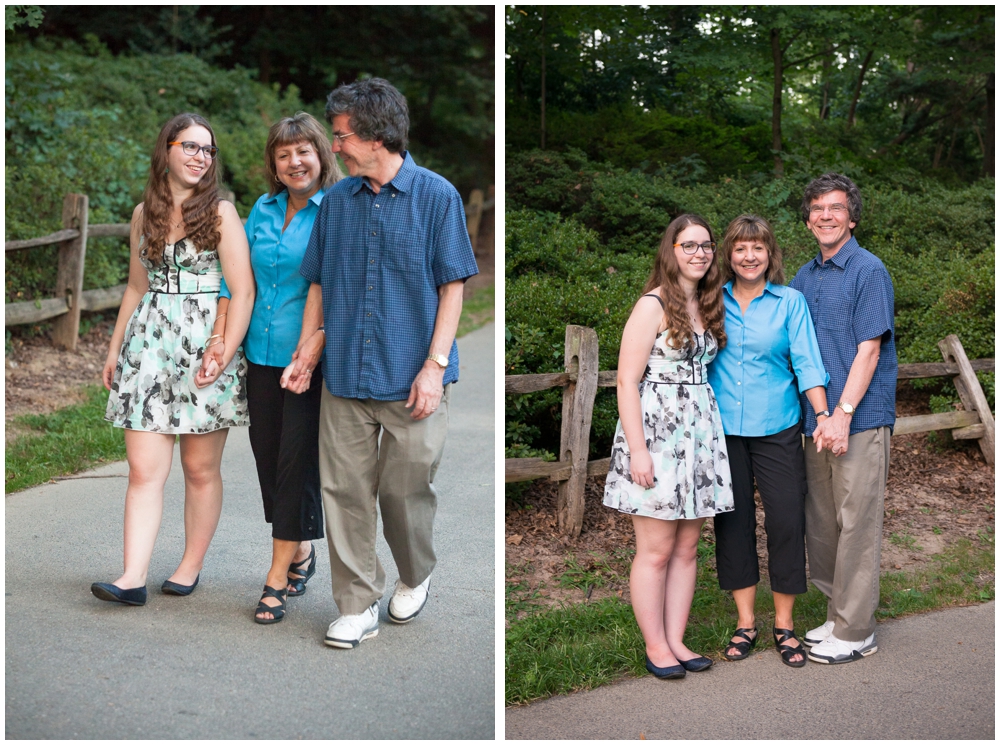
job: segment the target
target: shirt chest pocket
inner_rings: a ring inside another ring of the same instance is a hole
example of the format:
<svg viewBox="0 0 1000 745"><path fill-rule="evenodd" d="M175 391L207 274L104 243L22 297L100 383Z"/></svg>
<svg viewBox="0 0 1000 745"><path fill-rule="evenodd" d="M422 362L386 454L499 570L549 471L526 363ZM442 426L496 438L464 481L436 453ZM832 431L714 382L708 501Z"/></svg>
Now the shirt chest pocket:
<svg viewBox="0 0 1000 745"><path fill-rule="evenodd" d="M383 265L391 271L406 273L423 273L426 263L426 249L423 241L413 233L402 231L391 231L386 234L387 239L382 248L383 256Z"/></svg>
<svg viewBox="0 0 1000 745"><path fill-rule="evenodd" d="M818 328L829 329L850 329L853 322L854 300L847 292L847 287L831 288L824 288L820 287L818 292L816 304L818 311L815 321Z"/></svg>

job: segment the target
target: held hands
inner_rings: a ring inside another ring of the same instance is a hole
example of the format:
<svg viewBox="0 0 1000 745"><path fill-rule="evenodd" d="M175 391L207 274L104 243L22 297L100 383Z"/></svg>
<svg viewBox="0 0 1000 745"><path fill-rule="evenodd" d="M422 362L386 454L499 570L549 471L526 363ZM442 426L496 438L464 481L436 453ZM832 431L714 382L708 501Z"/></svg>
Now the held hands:
<svg viewBox="0 0 1000 745"><path fill-rule="evenodd" d="M210 345L203 353L201 366L195 376L195 383L198 388L204 388L214 383L225 369L224 354L224 344L218 343Z"/></svg>
<svg viewBox="0 0 1000 745"><path fill-rule="evenodd" d="M410 417L416 421L424 419L436 411L443 396L443 378L445 369L433 361L427 360L411 386L410 394L404 407L413 409Z"/></svg>
<svg viewBox="0 0 1000 745"><path fill-rule="evenodd" d="M633 482L645 488L652 488L654 484L653 463L650 455L647 449L644 448L640 451L633 451L630 455L630 470Z"/></svg>
<svg viewBox="0 0 1000 745"><path fill-rule="evenodd" d="M292 362L285 368L280 381L281 387L293 393L300 394L308 390L311 384L311 376L322 354L325 338L323 331L319 331L314 334L293 353Z"/></svg>
<svg viewBox="0 0 1000 745"><path fill-rule="evenodd" d="M847 453L848 447L848 440L850 429L850 418L839 409L836 409L831 417L825 418L819 421L813 435L817 453L824 449L829 449L834 456L839 457Z"/></svg>

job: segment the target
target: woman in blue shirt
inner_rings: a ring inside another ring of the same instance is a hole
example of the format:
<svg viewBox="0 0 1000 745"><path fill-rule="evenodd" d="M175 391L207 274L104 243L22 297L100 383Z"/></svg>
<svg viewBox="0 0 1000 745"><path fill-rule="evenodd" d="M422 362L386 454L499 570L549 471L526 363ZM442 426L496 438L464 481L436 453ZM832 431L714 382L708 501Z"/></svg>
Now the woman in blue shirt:
<svg viewBox="0 0 1000 745"><path fill-rule="evenodd" d="M256 462L266 521L272 524L272 560L262 597L253 618L261 624L277 623L284 617L286 597L301 595L315 570L316 556L311 541L324 537L318 462L318 430L322 376L315 376L308 390L298 395L281 387L283 369L291 363L299 340L310 283L298 273L325 190L342 177L324 127L310 114L300 113L272 125L265 148L265 167L271 190L257 200L245 227L257 292L249 328L243 344L249 367L247 383L251 444ZM322 328L306 341L298 356L312 369L319 362L325 342ZM225 287L219 302L219 319L226 315ZM214 333L224 332L225 320L218 321Z"/></svg>
<svg viewBox="0 0 1000 745"><path fill-rule="evenodd" d="M724 274L731 278L724 286L725 326L729 342L709 367L708 376L721 412L733 482L735 510L715 516L717 570L721 589L732 590L738 611L737 631L724 652L728 660L746 659L758 636L754 613L756 586L759 580L754 493L755 481L764 509L770 581L775 607L774 639L783 662L796 668L806 665L805 650L794 634L793 613L795 595L806 592L804 525L805 472L800 433L801 408L798 394L803 391L815 410L828 417L825 386L830 381L822 362L814 328L803 294L785 286L780 252L769 222L755 215L742 215L731 222L724 236L721 255Z"/></svg>

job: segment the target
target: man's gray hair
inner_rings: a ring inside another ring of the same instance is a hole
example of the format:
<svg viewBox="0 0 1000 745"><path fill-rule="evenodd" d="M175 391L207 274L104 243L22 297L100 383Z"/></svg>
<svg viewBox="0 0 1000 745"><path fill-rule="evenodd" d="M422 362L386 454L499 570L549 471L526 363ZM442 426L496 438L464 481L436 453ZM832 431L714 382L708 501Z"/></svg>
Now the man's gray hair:
<svg viewBox="0 0 1000 745"><path fill-rule="evenodd" d="M862 212L862 201L860 191L855 183L849 177L836 173L827 173L815 179L806 186L801 206L801 213L803 221L808 224L810 213L810 208L812 201L827 193L840 190L846 193L847 197L850 221L855 223L855 229L859 223Z"/></svg>
<svg viewBox="0 0 1000 745"><path fill-rule="evenodd" d="M339 86L329 94L325 111L326 117L331 123L335 116L348 114L351 128L361 139L368 141L381 141L388 151L398 154L406 149L409 124L408 109L405 97L385 79L371 78Z"/></svg>

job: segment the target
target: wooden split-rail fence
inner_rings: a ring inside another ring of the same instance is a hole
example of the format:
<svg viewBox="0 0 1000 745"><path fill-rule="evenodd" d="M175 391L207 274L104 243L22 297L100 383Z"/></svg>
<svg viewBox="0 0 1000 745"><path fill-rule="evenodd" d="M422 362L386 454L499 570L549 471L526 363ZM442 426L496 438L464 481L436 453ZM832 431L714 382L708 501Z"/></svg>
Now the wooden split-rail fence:
<svg viewBox="0 0 1000 745"><path fill-rule="evenodd" d="M559 387L563 387L562 426L558 461L550 462L537 458L505 459L505 481L509 483L545 478L559 482L557 505L558 529L564 535L577 537L582 529L584 508L584 488L587 477L608 474L610 458L588 461L590 432L594 403L598 387L617 387L617 370L599 371L598 339L594 329L571 325L565 328L565 372L505 376L506 395L529 393ZM937 363L899 364L898 380L952 377L965 410L935 414L903 417L896 419L894 434L899 435L949 429L954 439L977 439L988 464L994 465L994 418L975 372L994 372L994 359L968 360L958 336L950 335L938 343L944 362Z"/></svg>
<svg viewBox="0 0 1000 745"><path fill-rule="evenodd" d="M130 224L88 224L88 196L80 194L68 194L64 200L62 216L63 229L55 233L33 239L5 241L5 252L57 245L57 267L54 297L5 304L5 326L36 323L53 319L52 339L54 343L75 351L79 333L81 312L106 310L119 307L127 285L83 291L85 257L88 239L110 237L129 238ZM488 245L491 255L494 238L495 187L491 185L485 193L479 189L473 190L465 207L467 227L474 249L485 249Z"/></svg>

